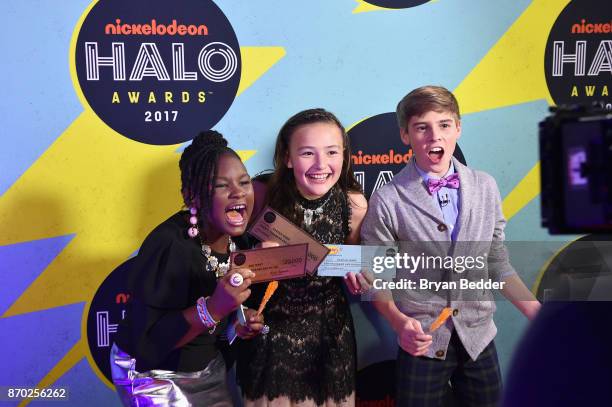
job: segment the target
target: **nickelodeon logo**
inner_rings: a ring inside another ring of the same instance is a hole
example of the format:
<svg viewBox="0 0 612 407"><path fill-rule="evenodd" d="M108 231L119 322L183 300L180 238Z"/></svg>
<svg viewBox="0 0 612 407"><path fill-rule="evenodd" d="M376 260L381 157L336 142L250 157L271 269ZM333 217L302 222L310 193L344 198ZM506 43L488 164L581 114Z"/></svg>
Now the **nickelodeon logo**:
<svg viewBox="0 0 612 407"><path fill-rule="evenodd" d="M572 25L571 30L571 34L600 34L605 33L607 34L612 32L612 21L604 23L588 23L586 19L582 19L580 24L578 23Z"/></svg>
<svg viewBox="0 0 612 407"><path fill-rule="evenodd" d="M389 149L388 153L376 154L364 154L362 150L360 150L355 154L351 154L352 164L355 165L373 165L404 164L408 163L413 154L412 148L405 154L397 153L392 149Z"/></svg>
<svg viewBox="0 0 612 407"><path fill-rule="evenodd" d="M121 19L116 19L116 22L107 24L104 31L106 35L143 35L147 36L152 35L157 35L162 36L167 35L171 36L178 35L182 36L186 35L195 36L204 36L208 35L208 28L205 24L193 25L177 24L177 20L173 19L171 23L167 25L159 23L153 18L150 23L140 24L134 24L122 23Z"/></svg>

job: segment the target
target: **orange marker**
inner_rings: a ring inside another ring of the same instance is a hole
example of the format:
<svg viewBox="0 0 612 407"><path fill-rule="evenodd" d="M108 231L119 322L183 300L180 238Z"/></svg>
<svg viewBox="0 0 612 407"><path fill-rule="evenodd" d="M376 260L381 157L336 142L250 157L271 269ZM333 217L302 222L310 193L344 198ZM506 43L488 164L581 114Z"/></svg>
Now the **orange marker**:
<svg viewBox="0 0 612 407"><path fill-rule="evenodd" d="M452 314L452 309L449 307L445 307L441 312L434 322L431 324L429 332L431 333L433 332L443 325L446 321Z"/></svg>
<svg viewBox="0 0 612 407"><path fill-rule="evenodd" d="M263 311L266 305L278 287L278 281L272 281L268 283L268 284L260 305L257 312L257 315L260 315Z"/></svg>

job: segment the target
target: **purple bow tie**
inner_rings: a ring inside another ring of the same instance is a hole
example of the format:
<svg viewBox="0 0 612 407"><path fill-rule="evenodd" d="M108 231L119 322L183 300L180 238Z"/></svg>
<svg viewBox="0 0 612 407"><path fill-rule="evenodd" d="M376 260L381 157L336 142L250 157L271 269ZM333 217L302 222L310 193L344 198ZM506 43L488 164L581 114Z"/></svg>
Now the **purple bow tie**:
<svg viewBox="0 0 612 407"><path fill-rule="evenodd" d="M433 195L435 193L443 187L458 189L460 185L459 177L457 173L454 173L446 177L440 179L436 179L428 178L427 186L429 193Z"/></svg>

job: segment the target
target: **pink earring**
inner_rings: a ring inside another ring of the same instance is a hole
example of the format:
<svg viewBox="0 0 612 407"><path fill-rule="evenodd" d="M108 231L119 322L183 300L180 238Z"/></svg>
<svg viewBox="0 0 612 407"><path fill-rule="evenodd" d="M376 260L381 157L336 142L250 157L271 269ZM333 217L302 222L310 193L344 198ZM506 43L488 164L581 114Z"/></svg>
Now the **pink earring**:
<svg viewBox="0 0 612 407"><path fill-rule="evenodd" d="M191 215L189 221L191 225L188 230L188 235L192 238L194 238L198 236L199 232L197 224L198 224L197 213L197 209L194 207L190 207L189 211Z"/></svg>

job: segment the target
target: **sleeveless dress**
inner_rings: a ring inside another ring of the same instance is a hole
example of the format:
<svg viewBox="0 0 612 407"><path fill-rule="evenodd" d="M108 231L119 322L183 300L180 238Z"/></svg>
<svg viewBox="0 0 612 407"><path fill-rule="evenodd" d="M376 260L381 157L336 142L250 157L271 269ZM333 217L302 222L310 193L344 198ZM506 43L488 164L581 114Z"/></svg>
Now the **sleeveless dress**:
<svg viewBox="0 0 612 407"><path fill-rule="evenodd" d="M238 362L238 376L245 398L245 406L354 406L356 348L352 318L342 285L342 278L319 277L315 275L291 280L279 281L279 287L264 310L265 323L271 328L269 333L244 342ZM322 206L323 211L314 212L309 226L302 221L301 227L322 243L333 244L343 244L349 232L350 209L346 195L335 187L323 197L314 201L300 200L296 207L299 219L303 217L304 208L314 210Z"/></svg>

